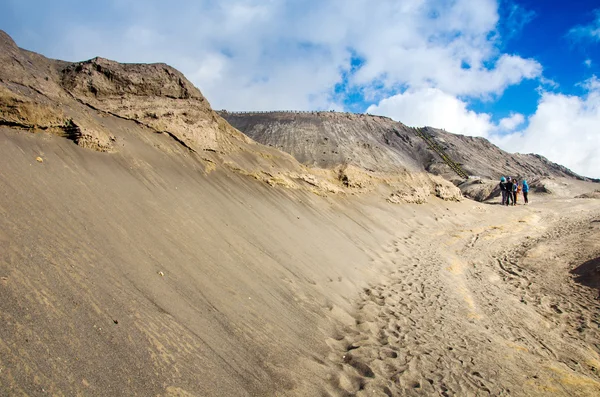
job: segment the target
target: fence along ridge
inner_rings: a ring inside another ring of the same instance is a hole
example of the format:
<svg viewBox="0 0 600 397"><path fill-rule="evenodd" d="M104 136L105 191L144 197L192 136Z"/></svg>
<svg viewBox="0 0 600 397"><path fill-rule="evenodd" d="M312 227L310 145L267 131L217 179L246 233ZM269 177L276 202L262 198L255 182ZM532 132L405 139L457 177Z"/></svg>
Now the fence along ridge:
<svg viewBox="0 0 600 397"><path fill-rule="evenodd" d="M360 113L344 112L340 112L329 110L308 110L304 111L300 110L268 110L262 111L258 110L254 111L233 111L222 109L216 111L219 113L236 115L253 114L273 114L277 113L282 114L328 114L347 115L366 116L382 118L390 118L386 116L376 115L369 113Z"/></svg>

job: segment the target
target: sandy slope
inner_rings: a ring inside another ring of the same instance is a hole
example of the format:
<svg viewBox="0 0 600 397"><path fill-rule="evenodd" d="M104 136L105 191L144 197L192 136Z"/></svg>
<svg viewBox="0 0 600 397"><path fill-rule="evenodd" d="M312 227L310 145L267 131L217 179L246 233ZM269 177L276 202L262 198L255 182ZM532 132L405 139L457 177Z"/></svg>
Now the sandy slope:
<svg viewBox="0 0 600 397"><path fill-rule="evenodd" d="M600 256L599 235L600 201L589 199L548 200L514 208L463 201L450 203L435 199L426 205L394 205L385 201L386 194L320 197L307 191L274 187L220 168L208 174L204 163L166 135L141 133L133 127L122 128L123 149L116 153L94 153L56 136L0 128L0 395L308 395L548 395L596 395L600 392L597 306L593 289L575 283L568 271ZM581 276L587 285L593 285L592 272Z"/></svg>

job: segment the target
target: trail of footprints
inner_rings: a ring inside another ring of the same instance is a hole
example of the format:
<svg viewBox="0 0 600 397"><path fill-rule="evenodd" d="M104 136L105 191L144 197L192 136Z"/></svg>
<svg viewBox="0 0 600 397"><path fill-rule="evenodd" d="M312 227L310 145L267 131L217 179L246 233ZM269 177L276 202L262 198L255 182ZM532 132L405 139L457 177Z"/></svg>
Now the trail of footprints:
<svg viewBox="0 0 600 397"><path fill-rule="evenodd" d="M391 274L389 283L365 289L357 308L355 325L341 330L328 341L331 349L329 360L332 366L326 395L339 396L375 396L422 395L461 396L510 395L511 391L496 383L500 373L483 373L499 371L488 358L494 356L487 347L492 342L481 329L471 328L464 320L464 303L457 295L456 287L443 271L445 266L433 247L422 247L409 237L394 244L386 251L390 257L384 259L396 264L396 270ZM600 327L597 314L590 316L591 310L569 297L556 295L556 291L545 291L546 286L534 282L536 274L520 265L518 258L536 242L528 240L516 250L508 250L493 257L503 281L524 304L535 306L538 311L562 329L562 336L582 338L581 331ZM490 319L484 327L493 327L495 334L507 340L512 340L563 362L572 369L592 376L600 369L582 367L577 361L560 359L561 353L556 351L537 335L520 325L507 320L496 302L502 299L486 291L478 291L480 301ZM562 224L560 228L549 231L542 239L557 239L580 228L580 223ZM413 253L401 263L395 263L399 244L411 247ZM480 238L475 235L466 245L466 250L473 249ZM581 322L581 328L573 327L573 319ZM595 329L588 337L596 338L600 333ZM475 269L471 277L482 277Z"/></svg>
<svg viewBox="0 0 600 397"><path fill-rule="evenodd" d="M485 380L474 361L472 351L474 346L487 341L478 341L481 336L471 335L453 319L457 307L440 276L443 265L435 257L433 248L419 249L416 243L403 240L403 244L412 244L416 251L409 263L397 266L397 270L391 274L391 282L364 290L356 315L356 325L342 330L328 342L332 350L330 360L336 366L330 375L329 395L340 396L360 395L377 396L417 395L466 396L503 395L503 390Z"/></svg>
<svg viewBox="0 0 600 397"><path fill-rule="evenodd" d="M492 257L498 263L498 269L503 281L512 288L513 294L519 297L522 304L531 305L548 321L552 322L562 339L585 340L591 345L599 346L597 342L600 336L600 317L599 313L600 305L596 302L590 301L589 294L585 289L573 284L567 295L554 285L545 285L532 282L539 279L535 273L520 266L519 259L536 241L522 243L518 250L505 251ZM561 358L561 354L545 344L540 338L533 335L526 335L522 327L518 330L513 328L510 333L516 336L520 334L526 339L575 371L586 374L593 377L598 375L600 369L587 365L581 365L578 361ZM552 229L543 235L539 240L558 240L585 226L587 222L583 221L563 222L561 227ZM512 328L509 324L505 324L507 328ZM589 305L580 303L588 301Z"/></svg>

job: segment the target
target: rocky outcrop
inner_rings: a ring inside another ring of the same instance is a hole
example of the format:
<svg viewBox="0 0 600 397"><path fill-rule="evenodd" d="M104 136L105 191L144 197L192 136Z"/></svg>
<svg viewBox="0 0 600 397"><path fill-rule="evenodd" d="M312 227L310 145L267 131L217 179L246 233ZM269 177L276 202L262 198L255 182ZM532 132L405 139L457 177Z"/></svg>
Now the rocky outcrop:
<svg viewBox="0 0 600 397"><path fill-rule="evenodd" d="M214 112L205 98L180 72L165 64L122 64L102 58L95 58L87 61L72 63L48 59L42 56L19 48L7 34L0 31L0 124L35 131L39 129L65 136L73 125L78 128L77 144L92 149L102 151L112 150L115 137L98 119L99 114L109 114L121 118L133 120L158 132L167 133L190 150L197 151L205 150L226 153L238 148L240 143L253 144L248 138L231 127Z"/></svg>
<svg viewBox="0 0 600 397"><path fill-rule="evenodd" d="M64 90L60 83L62 70L70 64L66 62L48 59L40 55L18 48L9 36L0 31L0 125L33 131L44 131L72 138L78 145L98 151L111 151L115 136L97 120L96 114L89 109L81 106L74 100L69 92ZM74 138L71 133L75 125L79 133Z"/></svg>
<svg viewBox="0 0 600 397"><path fill-rule="evenodd" d="M159 132L168 133L191 150L229 151L233 145L232 140L242 141L248 143L247 137L230 127L211 109L210 105L198 89L185 78L180 72L165 64L123 64L102 58L95 58L88 61L71 64L61 71L61 86L80 101L93 108L120 117L137 121Z"/></svg>

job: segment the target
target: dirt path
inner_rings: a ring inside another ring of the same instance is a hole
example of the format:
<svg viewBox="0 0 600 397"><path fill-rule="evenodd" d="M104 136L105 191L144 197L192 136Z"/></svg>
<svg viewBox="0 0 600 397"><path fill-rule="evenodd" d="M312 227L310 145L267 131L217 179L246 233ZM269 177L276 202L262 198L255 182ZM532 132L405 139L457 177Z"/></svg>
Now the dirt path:
<svg viewBox="0 0 600 397"><path fill-rule="evenodd" d="M364 290L356 306L355 323L340 330L327 341L332 350L328 357L329 383L326 392L331 395L440 395L444 396L557 395L596 395L600 394L599 319L599 306L590 289L576 284L568 271L600 253L600 211L572 209L564 214L565 207L576 205L567 203L546 204L544 209L522 209L512 213L502 222L490 222L489 216L472 225L435 236L424 236L418 231L385 247L386 256L378 259L396 264L396 269L389 276L389 281ZM409 246L411 255L403 255L400 249Z"/></svg>

